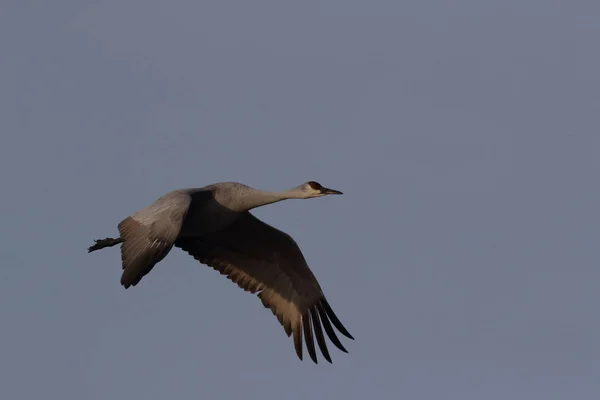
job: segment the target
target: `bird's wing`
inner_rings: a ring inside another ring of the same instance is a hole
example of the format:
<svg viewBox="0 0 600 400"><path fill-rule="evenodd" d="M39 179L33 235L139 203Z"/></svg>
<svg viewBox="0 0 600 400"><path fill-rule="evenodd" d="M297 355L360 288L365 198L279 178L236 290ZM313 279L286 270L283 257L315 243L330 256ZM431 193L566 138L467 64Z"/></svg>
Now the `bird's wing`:
<svg viewBox="0 0 600 400"><path fill-rule="evenodd" d="M205 192L192 193L184 190L178 190L169 193L158 199L152 204L128 217L119 223L118 227L123 243L121 247L121 254L123 271L120 283L126 288L137 285L143 277L151 271L153 267L167 255L173 246L181 228L184 219L192 203L204 200L207 196Z"/></svg>
<svg viewBox="0 0 600 400"><path fill-rule="evenodd" d="M325 298L318 282L309 268L301 251L295 241L287 234L261 221L248 212L241 217L228 227L216 233L196 238L178 238L175 244L201 262L217 270L248 292L257 293L264 306L270 309L278 319L289 337L293 332L294 347L298 356L302 360L302 334L304 334L309 355L317 363L312 329L325 360L331 362L323 334L322 325L335 346L346 352L332 328L332 324L345 336L352 338L336 316Z"/></svg>

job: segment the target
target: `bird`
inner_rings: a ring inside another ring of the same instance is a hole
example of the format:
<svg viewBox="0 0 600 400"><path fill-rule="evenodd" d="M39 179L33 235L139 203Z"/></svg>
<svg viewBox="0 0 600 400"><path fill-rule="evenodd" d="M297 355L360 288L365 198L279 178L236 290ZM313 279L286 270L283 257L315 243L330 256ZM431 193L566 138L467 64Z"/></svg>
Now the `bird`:
<svg viewBox="0 0 600 400"><path fill-rule="evenodd" d="M334 327L347 338L355 340L333 311L296 241L288 234L258 219L249 210L288 199L308 199L332 195L342 195L341 191L327 188L315 181L309 181L285 191L277 192L259 190L237 182L219 182L202 187L173 190L118 223L119 238L97 239L88 249L88 253L120 244L122 268L121 285L126 289L136 285L175 247L185 251L197 261L216 270L247 292L257 295L265 308L269 309L278 320L288 337L293 336L293 345L298 358L303 359L303 333L308 352L313 362L318 363L314 341L315 337L324 359L332 363L323 332L322 326L331 342L342 352L348 353L335 333Z"/></svg>

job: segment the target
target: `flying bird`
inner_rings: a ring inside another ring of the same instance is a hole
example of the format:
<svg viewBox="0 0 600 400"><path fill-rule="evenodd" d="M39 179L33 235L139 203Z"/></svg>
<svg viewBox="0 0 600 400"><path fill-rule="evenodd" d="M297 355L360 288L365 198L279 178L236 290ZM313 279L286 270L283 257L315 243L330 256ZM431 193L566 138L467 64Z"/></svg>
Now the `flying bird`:
<svg viewBox="0 0 600 400"><path fill-rule="evenodd" d="M258 190L236 182L223 182L196 188L174 190L159 198L155 202L126 218L118 224L119 238L95 239L95 244L88 248L88 252L121 244L122 275L120 282L126 289L139 283L169 252L174 246L183 250L199 262L215 269L246 291L257 295L265 307L270 309L277 318L288 337L293 336L293 343L297 355L302 361L303 335L310 358L317 364L314 337L326 361L332 362L325 340L322 327L333 344L343 352L348 353L334 332L333 326L347 338L354 339L335 314L296 242L287 234L261 221L248 211L255 208L288 199L305 199L342 194L342 192L324 187L314 180L280 193Z"/></svg>

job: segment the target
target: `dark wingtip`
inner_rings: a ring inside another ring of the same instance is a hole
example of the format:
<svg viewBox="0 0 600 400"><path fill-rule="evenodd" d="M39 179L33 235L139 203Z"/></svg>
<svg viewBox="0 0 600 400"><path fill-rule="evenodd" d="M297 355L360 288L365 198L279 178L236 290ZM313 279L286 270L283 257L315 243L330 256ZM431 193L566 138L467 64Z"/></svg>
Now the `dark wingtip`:
<svg viewBox="0 0 600 400"><path fill-rule="evenodd" d="M322 305L322 304L318 303L317 308L321 321L329 338L334 345L340 350L346 353L348 353L338 338L336 334Z"/></svg>
<svg viewBox="0 0 600 400"><path fill-rule="evenodd" d="M310 309L311 319L314 329L318 345L324 358L332 365L332 362L324 337L320 321L315 307Z"/></svg>
<svg viewBox="0 0 600 400"><path fill-rule="evenodd" d="M302 317L303 328L304 332L305 340L307 348L309 355L314 363L318 364L316 353L312 331L310 313L306 312Z"/></svg>
<svg viewBox="0 0 600 400"><path fill-rule="evenodd" d="M302 334L302 326L301 321L298 321L295 325L292 330L293 332L293 340L296 353L299 359L301 360L303 359Z"/></svg>
<svg viewBox="0 0 600 400"><path fill-rule="evenodd" d="M353 337L343 325L336 315L327 301L323 296L322 303L328 316L333 324L340 332L341 333L348 338L354 340L354 338Z"/></svg>
<svg viewBox="0 0 600 400"><path fill-rule="evenodd" d="M125 280L123 276L122 277L120 281L120 284L125 288L123 289L128 289L131 285L135 286L135 283L133 283L133 284Z"/></svg>

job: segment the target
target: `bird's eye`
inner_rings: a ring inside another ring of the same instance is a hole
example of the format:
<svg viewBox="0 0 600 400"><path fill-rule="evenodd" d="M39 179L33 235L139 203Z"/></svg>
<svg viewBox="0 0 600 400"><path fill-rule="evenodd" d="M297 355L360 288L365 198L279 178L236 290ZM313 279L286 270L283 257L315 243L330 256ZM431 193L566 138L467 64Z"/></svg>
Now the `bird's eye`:
<svg viewBox="0 0 600 400"><path fill-rule="evenodd" d="M315 181L309 181L308 184L312 189L317 190L321 189L323 187L320 184Z"/></svg>

